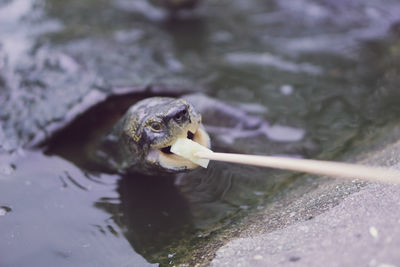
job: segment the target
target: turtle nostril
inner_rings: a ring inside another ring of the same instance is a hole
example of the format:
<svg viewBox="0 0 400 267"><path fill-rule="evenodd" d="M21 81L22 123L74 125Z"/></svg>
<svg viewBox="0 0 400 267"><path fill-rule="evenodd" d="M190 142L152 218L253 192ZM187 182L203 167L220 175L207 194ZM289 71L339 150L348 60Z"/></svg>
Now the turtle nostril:
<svg viewBox="0 0 400 267"><path fill-rule="evenodd" d="M185 109L175 114L175 116L173 117L175 121L180 122L185 121L187 118L187 110Z"/></svg>
<svg viewBox="0 0 400 267"><path fill-rule="evenodd" d="M187 134L187 138L193 140L194 136L194 134L192 132L188 131Z"/></svg>

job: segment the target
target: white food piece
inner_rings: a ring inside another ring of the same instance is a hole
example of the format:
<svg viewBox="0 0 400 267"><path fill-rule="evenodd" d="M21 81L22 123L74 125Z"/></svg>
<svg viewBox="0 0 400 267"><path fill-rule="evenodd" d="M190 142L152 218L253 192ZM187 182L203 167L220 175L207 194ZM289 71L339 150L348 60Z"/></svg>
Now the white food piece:
<svg viewBox="0 0 400 267"><path fill-rule="evenodd" d="M180 156L191 161L196 164L199 165L204 168L207 168L209 161L208 159L203 159L195 156L195 153L200 152L208 152L212 153L212 150L209 149L189 139L185 138L178 138L174 144L171 147L170 151L175 154Z"/></svg>

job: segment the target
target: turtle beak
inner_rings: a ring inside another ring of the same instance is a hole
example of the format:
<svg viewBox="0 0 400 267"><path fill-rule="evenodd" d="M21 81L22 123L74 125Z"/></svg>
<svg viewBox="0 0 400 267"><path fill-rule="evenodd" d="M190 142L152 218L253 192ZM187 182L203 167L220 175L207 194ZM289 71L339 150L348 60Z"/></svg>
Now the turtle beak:
<svg viewBox="0 0 400 267"><path fill-rule="evenodd" d="M175 154L170 151L171 146L166 146L162 148L153 150L148 155L154 159L152 160L157 160L162 167L173 172L191 170L196 168L200 166L196 164ZM205 147L210 148L210 139L208 133L204 129L203 125L199 125L196 130L191 127L188 127L185 137ZM171 143L171 145L175 142L175 138Z"/></svg>

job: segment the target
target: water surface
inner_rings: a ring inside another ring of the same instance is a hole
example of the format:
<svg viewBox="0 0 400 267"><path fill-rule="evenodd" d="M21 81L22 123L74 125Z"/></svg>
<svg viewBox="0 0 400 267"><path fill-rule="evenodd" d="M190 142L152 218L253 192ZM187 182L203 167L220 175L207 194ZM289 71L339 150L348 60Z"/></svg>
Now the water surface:
<svg viewBox="0 0 400 267"><path fill-rule="evenodd" d="M190 91L201 92L229 103L265 120L268 126L265 133L249 138L243 136L232 143L232 135L212 142L221 150L331 159L340 159L357 150L355 141L373 135L377 129L397 120L399 92L400 50L398 18L400 5L396 0L374 1L322 1L300 0L283 3L279 1L205 1L195 10L172 19L165 11L142 0L90 1L0 0L0 240L0 265L11 266L88 266L143 266L154 263L171 264L188 261L195 249L199 251L223 229L232 227L243 217L267 206L276 194L297 177L289 173L213 162L207 170L199 170L177 180L173 177L145 177L138 175L123 177L93 169L79 154L79 148L84 147L92 129L95 134L120 116L125 108L139 99L153 94L176 95ZM117 93L126 94L116 102L107 101L88 117L86 128L72 124L55 142L31 148L92 104ZM128 93L141 90L141 94Z"/></svg>

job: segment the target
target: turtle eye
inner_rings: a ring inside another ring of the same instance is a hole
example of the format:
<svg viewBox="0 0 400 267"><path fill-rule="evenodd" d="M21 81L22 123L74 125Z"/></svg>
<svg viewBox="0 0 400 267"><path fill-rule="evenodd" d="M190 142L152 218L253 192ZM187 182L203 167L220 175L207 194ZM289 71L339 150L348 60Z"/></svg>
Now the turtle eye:
<svg viewBox="0 0 400 267"><path fill-rule="evenodd" d="M150 127L152 130L157 132L160 131L162 127L161 128L161 123L157 122L152 122L150 125Z"/></svg>

